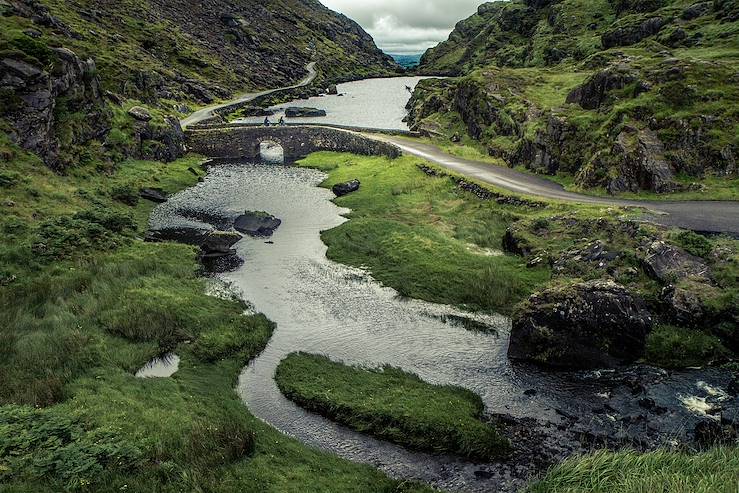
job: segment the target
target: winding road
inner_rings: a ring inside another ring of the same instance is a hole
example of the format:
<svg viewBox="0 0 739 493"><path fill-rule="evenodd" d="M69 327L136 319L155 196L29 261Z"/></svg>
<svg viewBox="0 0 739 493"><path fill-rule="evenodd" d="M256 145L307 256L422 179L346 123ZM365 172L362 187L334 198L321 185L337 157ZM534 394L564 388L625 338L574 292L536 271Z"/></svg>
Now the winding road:
<svg viewBox="0 0 739 493"><path fill-rule="evenodd" d="M254 93L244 93L229 101L222 103L206 107L196 111L184 119L179 122L183 129L199 123L216 115L215 111L235 104L244 103L266 95L309 85L316 78L317 74L315 68L316 62L311 62L306 67L308 74L305 78L295 85L267 90Z"/></svg>
<svg viewBox="0 0 739 493"><path fill-rule="evenodd" d="M459 174L515 193L554 200L593 205L642 208L646 210L646 220L666 226L673 226L705 233L724 233L739 238L739 201L645 201L593 196L566 191L562 186L544 178L487 162L465 159L454 156L429 143L392 135L373 133L365 129L353 129L338 125L322 124L326 126L349 132L360 133L364 136L394 144L406 154L420 157ZM214 116L216 111L229 105L251 101L261 96L308 85L316 78L315 61L305 66L309 74L296 85L251 93L245 93L230 101L198 110L179 122L184 129Z"/></svg>
<svg viewBox="0 0 739 493"><path fill-rule="evenodd" d="M452 155L431 144L395 136L371 134L365 134L372 137L395 145L405 153L423 158L459 174L517 193L544 198L584 204L625 207L634 207L647 209L650 221L667 226L673 226L708 233L726 233L739 238L739 202L733 201L643 201L591 196L567 191L560 185L549 180L509 168L484 162L464 159Z"/></svg>

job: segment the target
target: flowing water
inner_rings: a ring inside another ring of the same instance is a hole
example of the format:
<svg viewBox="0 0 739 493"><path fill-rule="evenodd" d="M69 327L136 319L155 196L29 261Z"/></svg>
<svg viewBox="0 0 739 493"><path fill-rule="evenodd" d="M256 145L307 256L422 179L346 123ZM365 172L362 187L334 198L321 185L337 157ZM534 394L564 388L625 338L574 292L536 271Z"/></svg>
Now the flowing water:
<svg viewBox="0 0 739 493"><path fill-rule="evenodd" d="M297 100L271 107L276 112L270 119L274 122L284 115L284 109L291 106L319 108L327 112L327 117L303 118L285 118L290 123L322 123L369 128L395 130L408 130L408 126L403 120L407 115L405 106L410 98L411 93L407 88L413 89L423 77L399 77L391 78L367 79L338 85L339 95L328 95L301 100ZM262 123L265 117L252 117L236 120L240 123Z"/></svg>
<svg viewBox="0 0 739 493"><path fill-rule="evenodd" d="M236 288L247 302L278 325L266 350L244 369L236 389L251 412L279 430L306 443L356 461L372 464L395 477L419 479L439 487L468 491L512 491L531 470L517 463L473 464L450 457L418 453L359 434L299 408L281 395L272 377L279 361L294 350L322 354L347 363L372 366L388 364L413 372L431 383L461 385L481 395L488 413L505 413L518 418L533 417L554 440L564 440L555 425L576 422L592 433L598 429L609 435L630 429L634 435L651 434L655 442L683 441L703 412L687 405L691 397L718 402L707 389L721 389L728 382L726 373L711 371L672 373L648 369L637 371L649 374L644 392L637 396L608 372L550 373L527 366L511 365L505 355L510 322L503 316L467 314L449 307L400 298L395 291L376 283L366 272L329 261L319 232L341 225L346 211L332 203L333 193L317 186L326 176L318 171L274 164L226 163L212 166L204 182L173 197L156 209L151 222L152 229L176 226L212 227L184 216L182 211L201 211L200 217L234 217L247 210L265 210L283 221L271 240L245 238L235 246L245 263L235 271L219 277ZM670 411L643 423L624 424L619 416L639 413L637 402L644 395ZM467 318L488 327L486 331L467 330L458 321Z"/></svg>

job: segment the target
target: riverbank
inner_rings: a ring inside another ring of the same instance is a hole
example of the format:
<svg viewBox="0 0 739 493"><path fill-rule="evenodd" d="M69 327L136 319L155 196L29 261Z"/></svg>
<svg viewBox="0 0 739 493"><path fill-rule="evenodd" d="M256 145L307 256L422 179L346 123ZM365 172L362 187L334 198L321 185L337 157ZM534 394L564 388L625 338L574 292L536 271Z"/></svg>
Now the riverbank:
<svg viewBox="0 0 739 493"><path fill-rule="evenodd" d="M0 274L0 332L2 360L0 364L0 439L4 451L0 459L0 482L13 491L177 491L302 491L309 484L322 491L426 491L421 487L395 482L368 466L354 464L314 450L280 434L249 414L233 390L240 369L266 345L274 326L261 315L243 315L248 306L234 297L210 297L209 281L199 276L196 250L186 245L146 243L142 240L155 204L139 197L141 187L158 187L168 195L193 185L205 175L202 158L190 157L167 164L150 161L125 161L102 175L92 166L79 166L63 176L52 172L36 158L3 141L2 150L13 155L12 168L0 164L4 211L0 223L4 236ZM133 373L154 356L173 349L181 358L179 370L169 379L138 379Z"/></svg>

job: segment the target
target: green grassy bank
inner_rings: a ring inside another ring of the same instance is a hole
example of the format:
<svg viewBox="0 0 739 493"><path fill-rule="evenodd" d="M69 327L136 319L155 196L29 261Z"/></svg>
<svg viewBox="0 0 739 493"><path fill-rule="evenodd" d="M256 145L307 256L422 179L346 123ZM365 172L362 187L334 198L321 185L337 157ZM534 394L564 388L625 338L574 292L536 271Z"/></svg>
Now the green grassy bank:
<svg viewBox="0 0 739 493"><path fill-rule="evenodd" d="M194 184L203 173L200 158L190 157L168 164L146 161L126 161L113 165L79 165L64 175L53 173L36 158L4 140L0 142L0 192L0 233L0 492L118 491L304 492L426 491L424 487L393 481L369 466L357 465L314 450L284 436L250 415L233 390L240 370L268 341L274 325L260 315L244 316L244 302L206 296L206 281L199 277L195 249L185 245L144 243L142 239L153 204L137 199L140 186L155 186L173 192ZM180 370L168 379L136 379L133 372L154 356L173 349L181 358Z"/></svg>
<svg viewBox="0 0 739 493"><path fill-rule="evenodd" d="M480 420L484 409L481 399L470 391L458 387L430 385L413 375L396 368L366 369L356 368L334 362L322 356L294 352L279 364L275 378L280 389L285 396L307 409L325 416L358 431L412 448L436 453L447 452L474 459L491 460L505 456L511 450L508 441L500 436L495 427Z"/></svg>
<svg viewBox="0 0 739 493"><path fill-rule="evenodd" d="M735 448L719 448L703 453L696 454L662 451L645 454L629 451L615 453L604 451L580 458L574 458L566 461L552 470L540 481L534 483L527 489L527 493L731 493L737 492L737 472L739 468L739 449Z"/></svg>

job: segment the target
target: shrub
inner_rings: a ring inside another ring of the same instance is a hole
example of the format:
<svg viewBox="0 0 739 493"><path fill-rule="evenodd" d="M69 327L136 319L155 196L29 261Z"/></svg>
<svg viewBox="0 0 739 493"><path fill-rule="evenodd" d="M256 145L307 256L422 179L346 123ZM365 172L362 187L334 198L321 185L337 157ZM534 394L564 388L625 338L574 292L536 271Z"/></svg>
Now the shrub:
<svg viewBox="0 0 739 493"><path fill-rule="evenodd" d="M714 336L701 331L670 326L659 326L648 336L646 348L646 358L648 362L664 367L677 368L700 366L725 359L729 353L718 338Z"/></svg>
<svg viewBox="0 0 739 493"><path fill-rule="evenodd" d="M114 186L111 190L111 197L117 201L130 206L135 206L138 204L140 196L137 188L130 184L121 184Z"/></svg>
<svg viewBox="0 0 739 493"><path fill-rule="evenodd" d="M692 231L686 230L674 235L674 239L678 245L693 255L700 257L707 257L712 252L713 248L712 244L707 238Z"/></svg>

